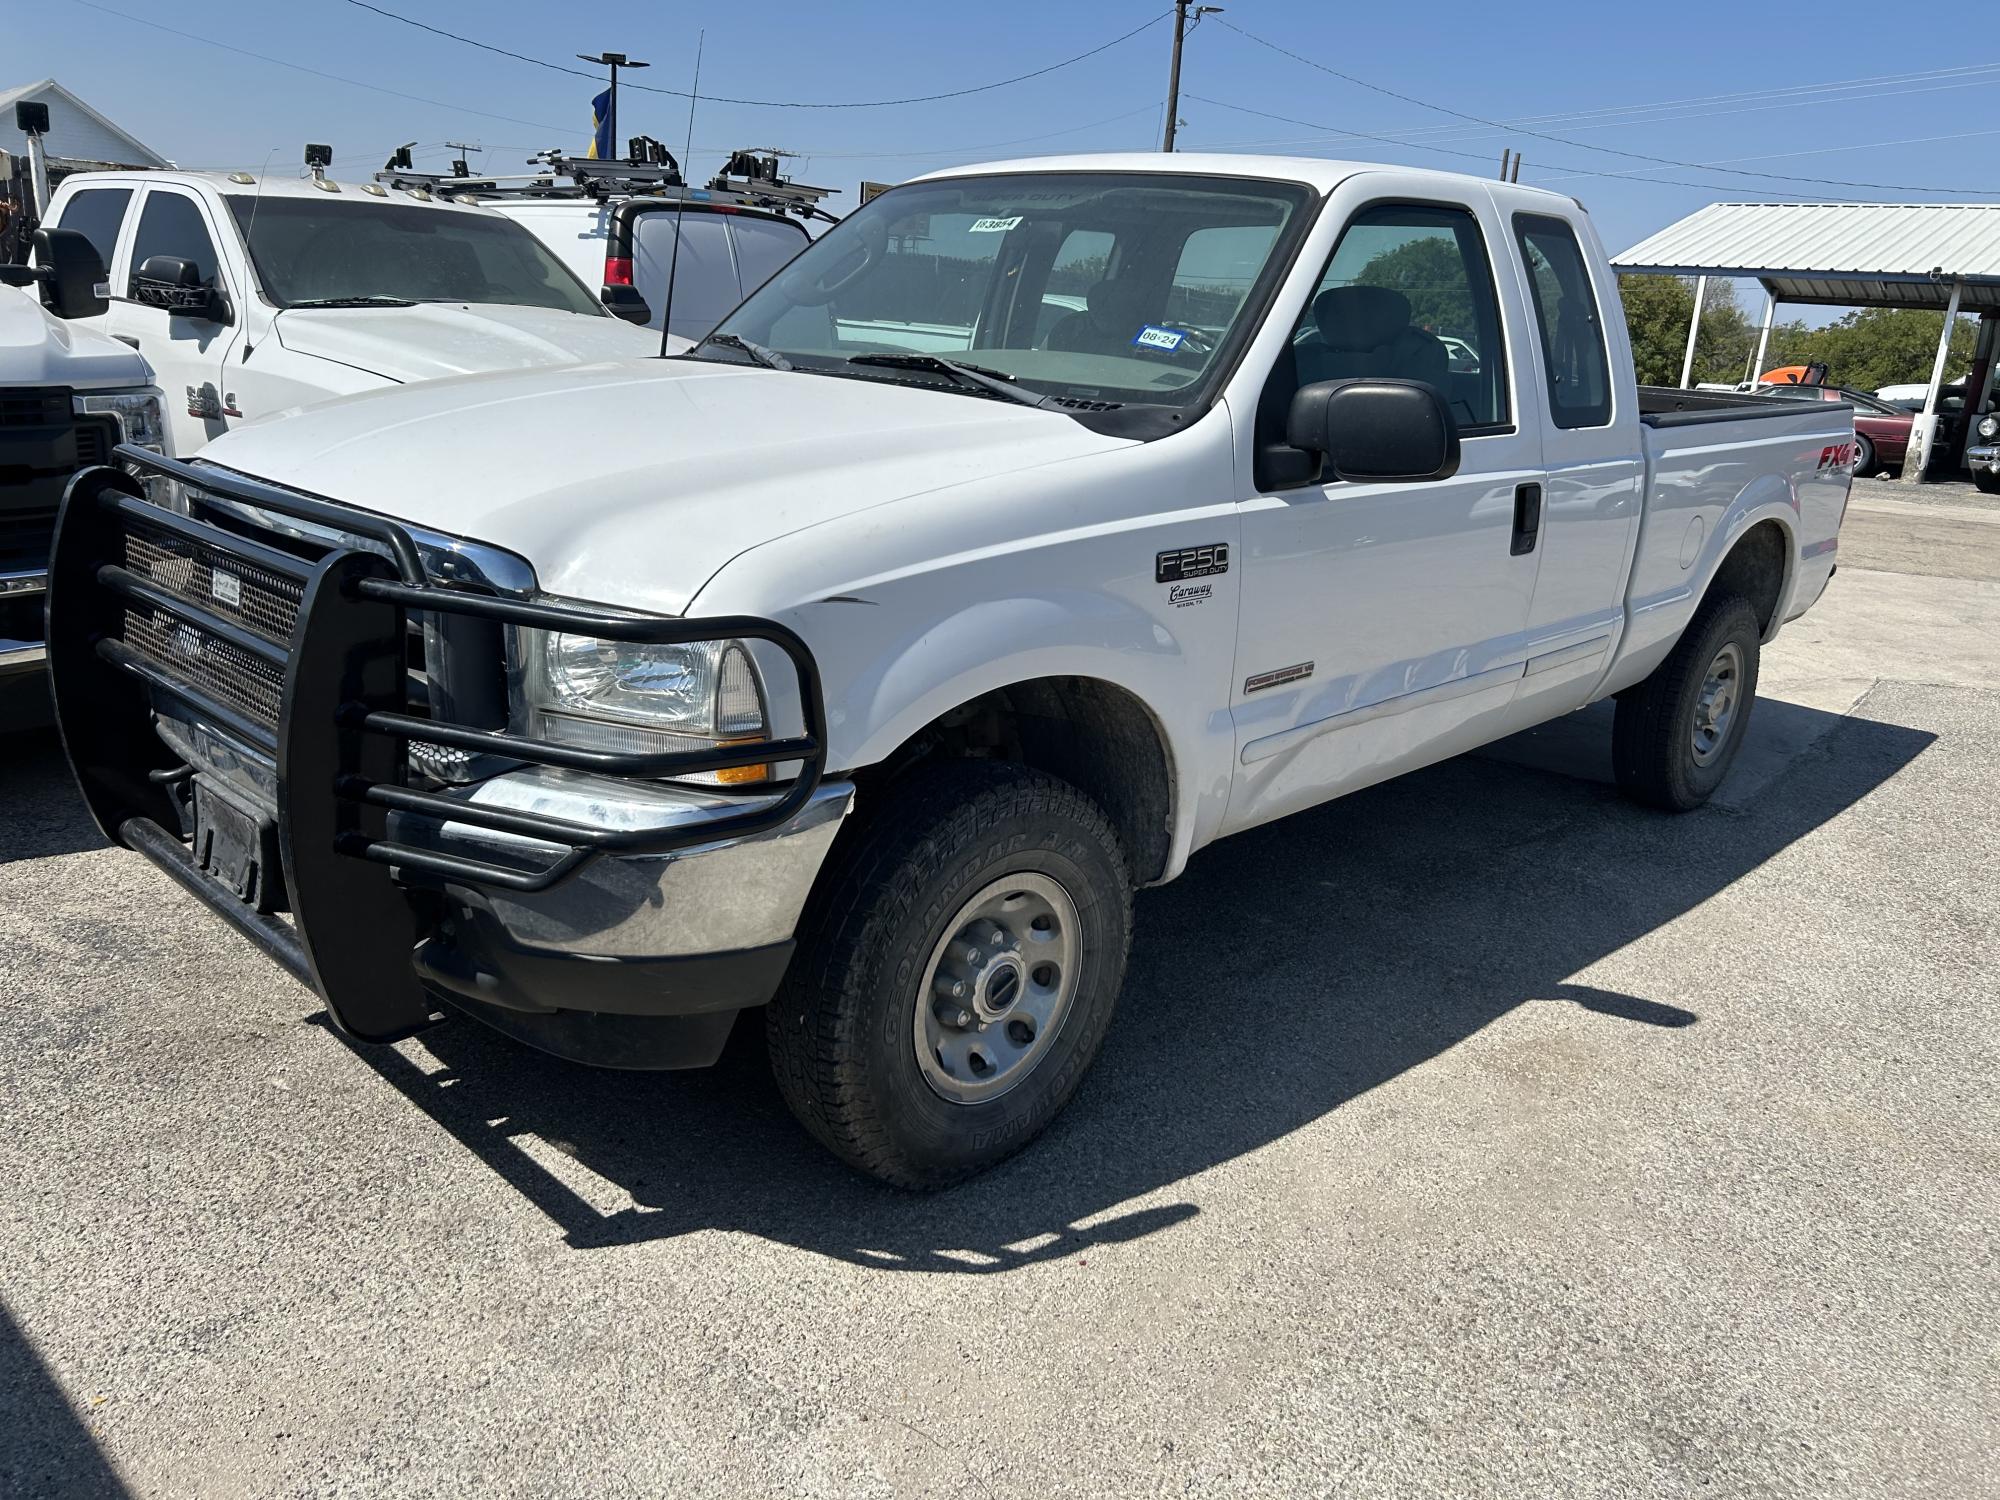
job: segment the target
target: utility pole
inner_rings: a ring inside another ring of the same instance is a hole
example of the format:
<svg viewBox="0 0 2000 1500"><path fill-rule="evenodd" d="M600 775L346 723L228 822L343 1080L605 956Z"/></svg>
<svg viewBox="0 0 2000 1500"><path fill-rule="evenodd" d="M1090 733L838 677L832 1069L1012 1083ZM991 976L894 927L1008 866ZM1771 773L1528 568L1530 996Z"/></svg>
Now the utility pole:
<svg viewBox="0 0 2000 1500"><path fill-rule="evenodd" d="M610 72L608 134L614 155L618 154L619 146L617 108L618 71L621 66L632 69L638 69L650 66L647 62L630 59L623 53L606 51L596 56L577 54L578 59L600 65L608 65Z"/></svg>
<svg viewBox="0 0 2000 1500"><path fill-rule="evenodd" d="M1203 15L1222 12L1225 7L1195 4L1192 0L1175 0L1174 27L1165 125L1161 150L1170 153L1175 149L1183 44L1186 35Z"/></svg>

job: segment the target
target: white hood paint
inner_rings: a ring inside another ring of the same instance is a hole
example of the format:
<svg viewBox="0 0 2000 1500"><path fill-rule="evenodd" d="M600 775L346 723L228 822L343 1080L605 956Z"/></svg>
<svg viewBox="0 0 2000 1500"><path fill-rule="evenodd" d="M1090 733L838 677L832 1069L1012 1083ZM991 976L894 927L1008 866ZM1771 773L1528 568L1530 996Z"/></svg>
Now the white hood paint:
<svg viewBox="0 0 2000 1500"><path fill-rule="evenodd" d="M725 562L764 542L877 505L1126 446L1130 441L1096 434L1066 415L975 397L859 379L677 360L580 365L556 371L494 373L341 398L245 426L210 443L201 458L236 471L515 552L533 563L545 591L584 599L678 614Z"/></svg>
<svg viewBox="0 0 2000 1500"><path fill-rule="evenodd" d="M154 382L152 367L136 350L92 328L72 324L49 313L35 296L23 289L0 286L0 386L61 385L84 391L146 387Z"/></svg>
<svg viewBox="0 0 2000 1500"><path fill-rule="evenodd" d="M279 342L288 351L337 362L404 384L478 372L526 369L598 360L644 358L660 354L659 334L612 317L597 317L553 309L501 304L434 303L404 308L297 308L278 311L272 323Z"/></svg>

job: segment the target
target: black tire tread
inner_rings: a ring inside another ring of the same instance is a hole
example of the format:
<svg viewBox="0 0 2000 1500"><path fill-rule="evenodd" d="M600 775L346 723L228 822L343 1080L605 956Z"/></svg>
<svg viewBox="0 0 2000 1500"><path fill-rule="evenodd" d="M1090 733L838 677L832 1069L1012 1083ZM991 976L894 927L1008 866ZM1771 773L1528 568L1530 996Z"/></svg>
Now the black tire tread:
<svg viewBox="0 0 2000 1500"><path fill-rule="evenodd" d="M915 773L895 784L892 804L878 810L831 859L800 922L797 950L783 989L767 1008L767 1036L772 1070L785 1101L810 1134L833 1153L863 1172L901 1187L930 1191L987 1169L991 1161L944 1173L912 1163L898 1150L861 1081L855 1061L867 1012L867 988L888 937L934 887L942 867L1001 824L1030 813L1069 818L1110 852L1121 877L1114 898L1123 902L1128 949L1132 888L1121 844L1106 815L1079 789L1039 771L1009 762L959 761ZM1096 1019L1098 1035L1086 1038L1087 1056L1094 1053L1111 1016L1108 1005Z"/></svg>
<svg viewBox="0 0 2000 1500"><path fill-rule="evenodd" d="M1761 633L1753 606L1738 594L1730 593L1705 598L1668 657L1644 681L1618 696L1613 731L1613 762L1616 781L1626 794L1642 804L1674 812L1689 811L1707 801L1708 791L1694 795L1686 785L1679 758L1685 749L1680 724L1687 695L1699 691L1699 676L1729 636L1746 629L1751 646L1747 665L1750 678L1742 711L1743 719L1724 772L1742 741L1754 701L1757 671L1757 642Z"/></svg>

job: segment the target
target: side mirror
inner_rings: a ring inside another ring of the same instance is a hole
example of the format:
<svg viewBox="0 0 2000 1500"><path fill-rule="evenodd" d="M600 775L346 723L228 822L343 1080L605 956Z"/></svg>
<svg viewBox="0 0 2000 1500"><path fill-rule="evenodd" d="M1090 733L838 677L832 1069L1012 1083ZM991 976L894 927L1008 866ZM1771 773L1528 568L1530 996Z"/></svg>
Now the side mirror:
<svg viewBox="0 0 2000 1500"><path fill-rule="evenodd" d="M34 258L41 269L42 301L52 315L65 319L92 317L104 313L108 307L108 274L94 245L80 232L55 228L38 229L34 236Z"/></svg>
<svg viewBox="0 0 2000 1500"><path fill-rule="evenodd" d="M1461 455L1457 423L1442 395L1430 384L1399 379L1367 378L1311 383L1295 394L1288 414L1287 441L1295 449L1323 455L1336 476L1351 481L1422 482L1446 479L1457 472Z"/></svg>
<svg viewBox="0 0 2000 1500"><path fill-rule="evenodd" d="M638 325L644 325L650 321L651 311L646 298L635 286L607 284L601 288L601 302L613 315Z"/></svg>
<svg viewBox="0 0 2000 1500"><path fill-rule="evenodd" d="M180 257L154 254L141 264L135 279L136 300L166 309L170 316L191 317L226 323L229 319L227 302L219 290L205 284L195 263Z"/></svg>

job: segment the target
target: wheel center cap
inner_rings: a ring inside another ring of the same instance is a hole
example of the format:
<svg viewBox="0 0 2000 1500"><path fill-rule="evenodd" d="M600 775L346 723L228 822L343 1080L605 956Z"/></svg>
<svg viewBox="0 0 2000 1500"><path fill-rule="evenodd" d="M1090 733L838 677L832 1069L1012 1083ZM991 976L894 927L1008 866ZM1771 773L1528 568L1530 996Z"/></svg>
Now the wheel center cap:
<svg viewBox="0 0 2000 1500"><path fill-rule="evenodd" d="M1010 952L997 955L989 961L979 973L975 986L974 1009L982 1020L989 1021L997 1019L1011 1010L1021 994L1023 985L1023 970L1019 957Z"/></svg>

